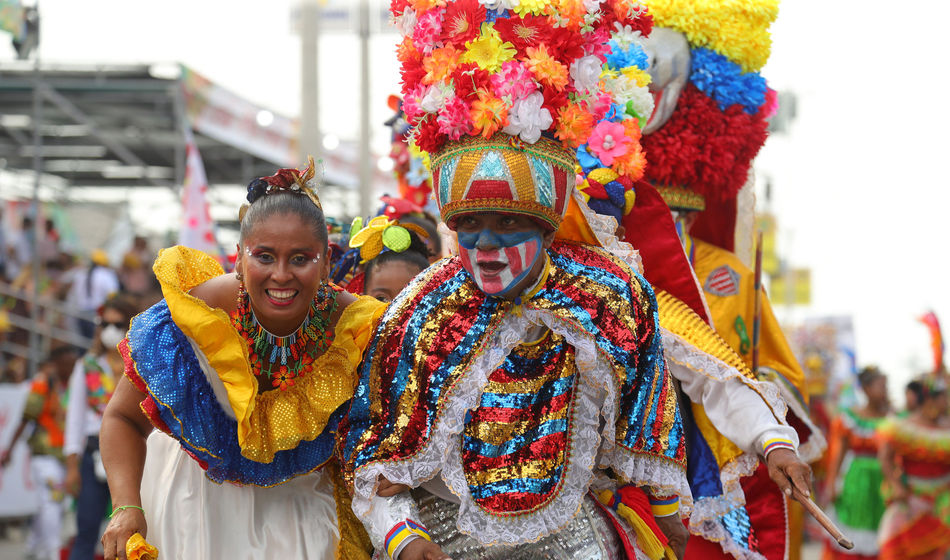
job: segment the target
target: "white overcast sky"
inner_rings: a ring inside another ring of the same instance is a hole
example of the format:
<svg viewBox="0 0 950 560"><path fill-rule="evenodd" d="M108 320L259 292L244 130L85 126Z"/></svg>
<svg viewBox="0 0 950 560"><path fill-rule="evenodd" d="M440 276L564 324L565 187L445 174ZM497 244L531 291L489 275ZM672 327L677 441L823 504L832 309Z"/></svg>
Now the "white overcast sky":
<svg viewBox="0 0 950 560"><path fill-rule="evenodd" d="M950 85L940 53L945 53L946 24L950 8L928 0L785 0L773 30L773 55L764 73L774 88L798 94L798 118L787 136L771 138L756 166L773 178L772 208L780 225L779 249L795 265L813 269L813 306L778 310L779 318L796 321L813 316L843 314L855 317L859 363L877 363L893 374L892 391L912 373L930 363L926 330L915 319L927 309L935 309L950 330L950 292L947 288L948 179L947 174L949 113L941 106ZM299 110L299 39L291 33L292 0L166 0L162 2L42 0L43 33L41 55L48 62L183 62L222 85L282 113L295 116ZM356 137L358 88L356 39L342 35L327 35L321 44L321 117L324 130L348 139ZM372 117L375 150L384 151L388 142L386 96L397 90L398 75L394 58L395 35L383 35L372 40ZM0 61L11 59L13 54L5 41L0 45Z"/></svg>

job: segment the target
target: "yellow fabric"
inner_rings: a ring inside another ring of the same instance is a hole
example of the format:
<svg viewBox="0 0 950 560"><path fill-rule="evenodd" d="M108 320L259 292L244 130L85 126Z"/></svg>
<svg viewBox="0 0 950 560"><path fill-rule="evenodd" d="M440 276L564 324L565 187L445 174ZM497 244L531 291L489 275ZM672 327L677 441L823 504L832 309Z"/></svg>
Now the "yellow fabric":
<svg viewBox="0 0 950 560"><path fill-rule="evenodd" d="M244 457L259 462L270 462L277 451L294 448L301 440L313 440L323 431L331 413L351 397L356 383L356 369L376 323L386 305L370 297L362 297L346 307L337 323L333 343L325 353L315 360L311 371L286 391L269 391L258 395L258 382L251 371L246 343L232 326L230 318L224 310L210 307L187 292L194 287L224 272L216 261L202 252L179 246L161 251L153 268L160 283L172 317L178 327L196 343L222 381L237 422L238 441Z"/></svg>
<svg viewBox="0 0 950 560"><path fill-rule="evenodd" d="M665 552L668 548L660 541L652 529L644 521L639 514L622 503L617 505L616 511L619 516L627 522L636 535L637 543L643 553L652 560L663 560L666 556ZM605 505L609 504L613 496L613 492L606 490L602 490L597 496L599 501Z"/></svg>
<svg viewBox="0 0 950 560"><path fill-rule="evenodd" d="M600 244L577 203L573 197L570 197L566 213L556 233L556 240L587 244L600 247Z"/></svg>
<svg viewBox="0 0 950 560"><path fill-rule="evenodd" d="M326 464L324 470L330 477L333 482L338 527L340 532L340 538L335 556L336 560L369 560L373 549L371 541L362 523L354 514L351 507L352 498L346 489L339 465L336 460L332 460Z"/></svg>
<svg viewBox="0 0 950 560"><path fill-rule="evenodd" d="M128 539L126 546L126 556L128 560L158 560L159 556L159 552L156 547L147 542L140 533L136 532Z"/></svg>
<svg viewBox="0 0 950 560"><path fill-rule="evenodd" d="M694 238L695 246L694 268L697 277L706 290L706 280L712 272L723 265L727 265L739 275L739 289L737 295L718 296L706 291L705 296L717 331L724 340L740 355L747 366L751 368L752 352L740 353L741 338L733 326L738 315L743 318L751 341L754 318L754 274L735 254ZM767 297L763 293L762 302L762 320L759 347L759 366L773 369L781 374L807 399L804 375L774 315Z"/></svg>

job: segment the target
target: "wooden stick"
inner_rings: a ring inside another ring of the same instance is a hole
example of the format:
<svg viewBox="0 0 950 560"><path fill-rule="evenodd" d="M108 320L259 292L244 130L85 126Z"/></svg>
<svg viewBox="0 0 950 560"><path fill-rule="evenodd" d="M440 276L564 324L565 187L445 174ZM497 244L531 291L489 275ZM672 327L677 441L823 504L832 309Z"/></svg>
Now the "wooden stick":
<svg viewBox="0 0 950 560"><path fill-rule="evenodd" d="M759 359L759 352L762 310L762 289L763 231L758 231L756 238L756 245L754 269L754 307L752 341L752 371L754 375L758 373Z"/></svg>
<svg viewBox="0 0 950 560"><path fill-rule="evenodd" d="M852 541L845 536L841 531L811 499L800 492L793 484L792 487L793 496L803 505L805 509L828 533L842 547L848 550L853 549L854 545Z"/></svg>

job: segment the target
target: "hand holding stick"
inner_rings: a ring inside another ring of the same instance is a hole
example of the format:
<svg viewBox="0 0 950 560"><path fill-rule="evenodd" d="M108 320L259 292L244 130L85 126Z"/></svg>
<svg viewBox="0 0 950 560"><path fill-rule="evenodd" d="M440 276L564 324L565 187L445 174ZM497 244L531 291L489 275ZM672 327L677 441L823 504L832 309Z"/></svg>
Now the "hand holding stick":
<svg viewBox="0 0 950 560"><path fill-rule="evenodd" d="M792 488L792 493L795 499L801 503L811 516L815 518L818 522L836 541L840 546L848 550L853 549L854 545L827 516L811 499L803 494L793 485Z"/></svg>

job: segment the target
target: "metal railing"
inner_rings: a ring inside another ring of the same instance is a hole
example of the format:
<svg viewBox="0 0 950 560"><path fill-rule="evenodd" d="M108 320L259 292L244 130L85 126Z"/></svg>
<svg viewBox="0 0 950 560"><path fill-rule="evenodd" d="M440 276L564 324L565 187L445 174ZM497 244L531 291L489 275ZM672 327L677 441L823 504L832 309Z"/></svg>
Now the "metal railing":
<svg viewBox="0 0 950 560"><path fill-rule="evenodd" d="M31 373L35 371L35 367L50 351L54 341L88 349L93 341L70 326L78 319L91 321L95 319L95 312L84 311L53 298L43 295L37 296L27 290L17 289L5 282L0 281L0 296L5 303L12 301L26 304L20 309L4 305L2 311L11 330L18 329L28 334L26 344L15 342L5 335L0 343L0 368L5 368L7 357L19 357L29 361L31 365Z"/></svg>

